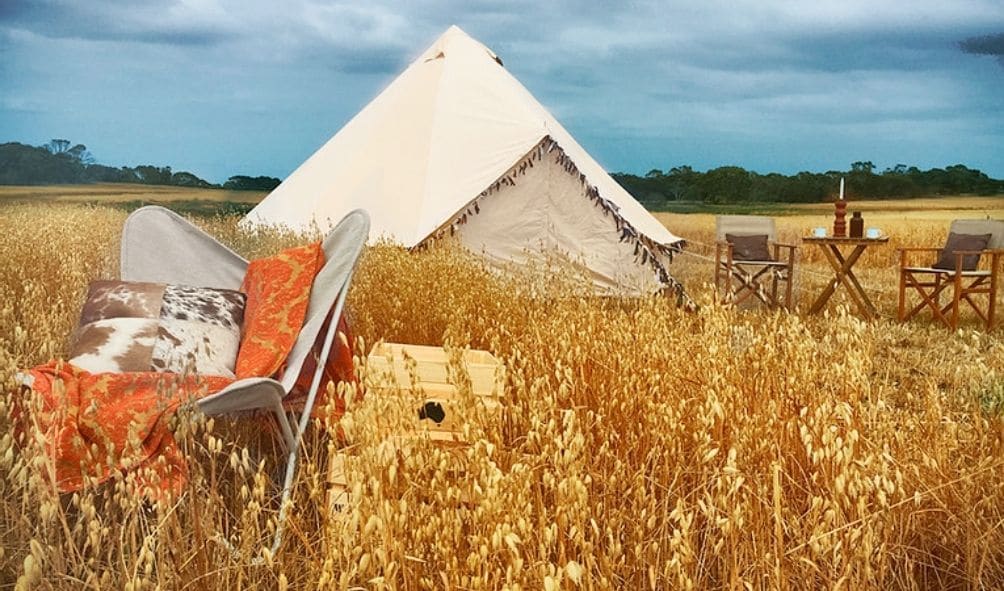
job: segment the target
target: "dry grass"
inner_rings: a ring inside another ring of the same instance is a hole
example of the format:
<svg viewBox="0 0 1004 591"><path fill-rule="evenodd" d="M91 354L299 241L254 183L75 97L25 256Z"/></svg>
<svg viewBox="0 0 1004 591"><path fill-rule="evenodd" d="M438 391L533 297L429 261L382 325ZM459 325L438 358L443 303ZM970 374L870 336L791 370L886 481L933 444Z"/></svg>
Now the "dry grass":
<svg viewBox="0 0 1004 591"><path fill-rule="evenodd" d="M881 200L850 200L848 210L859 210L868 214L876 213L882 216L898 217L907 212L920 213L925 217L932 217L952 219L956 217L982 217L986 215L999 216L1004 210L1000 196L945 196ZM790 204L791 210L831 215L833 210L832 204Z"/></svg>
<svg viewBox="0 0 1004 591"><path fill-rule="evenodd" d="M268 192L250 191L232 191L228 190L117 183L99 184L50 185L44 186L0 186L0 204L7 202L60 202L77 203L86 202L111 203L140 201L147 202L168 203L176 201L199 201L222 202L258 203Z"/></svg>
<svg viewBox="0 0 1004 591"><path fill-rule="evenodd" d="M183 416L178 435L191 457L192 474L187 493L173 505L139 501L128 478L75 495L56 497L47 484L39 433L17 447L8 420L15 370L63 354L85 284L114 270L116 241L124 214L99 208L41 205L8 207L0 218L0 375L4 382L0 430L0 588L314 588L462 589L875 588L998 588L1004 585L1004 425L998 413L1004 396L1004 340L967 330L954 334L925 324L863 323L835 308L827 318L722 308L697 279L711 276L692 265L692 291L702 305L699 313L684 313L660 297L624 302L574 297L576 278L497 277L466 256L440 248L413 256L386 244L368 249L350 297L353 325L361 338L487 348L506 360L509 375L501 417L487 417L471 407L467 449L449 451L419 443L404 454L388 437L408 412L372 395L350 409L341 426L354 446L346 467L353 501L344 515L327 510L325 476L334 438L321 426L314 428L294 496L290 536L277 557L260 551L275 524L275 453L250 430ZM258 255L297 240L295 236L245 236L229 218L206 224L244 253ZM708 235L709 221L695 216L686 229ZM887 283L889 270L875 262L873 281ZM233 555L213 538L228 537L238 548ZM921 228L925 240L943 229ZM895 231L913 231L908 221Z"/></svg>

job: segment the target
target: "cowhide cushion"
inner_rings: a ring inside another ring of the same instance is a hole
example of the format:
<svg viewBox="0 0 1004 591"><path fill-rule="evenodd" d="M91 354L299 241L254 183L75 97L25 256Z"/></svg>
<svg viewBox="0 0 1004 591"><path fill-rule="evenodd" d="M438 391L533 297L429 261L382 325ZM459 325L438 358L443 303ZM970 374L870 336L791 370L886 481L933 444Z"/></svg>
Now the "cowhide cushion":
<svg viewBox="0 0 1004 591"><path fill-rule="evenodd" d="M90 286L70 353L70 363L93 373L154 371L158 372L189 373L234 377L234 367L240 342L245 302L245 294L230 290L135 282L109 281L94 281Z"/></svg>

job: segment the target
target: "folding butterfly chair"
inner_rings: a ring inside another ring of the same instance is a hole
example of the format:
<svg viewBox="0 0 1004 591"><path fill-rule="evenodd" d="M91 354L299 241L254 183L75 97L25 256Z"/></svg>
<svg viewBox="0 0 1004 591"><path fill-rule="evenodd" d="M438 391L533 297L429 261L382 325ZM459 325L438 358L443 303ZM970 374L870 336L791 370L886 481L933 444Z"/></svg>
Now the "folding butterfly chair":
<svg viewBox="0 0 1004 591"><path fill-rule="evenodd" d="M729 215L716 217L716 246L715 283L716 289L725 288L733 294L735 304L741 303L753 295L769 307L791 308L792 282L796 246L776 242L776 231L774 219L766 217L743 215ZM763 285L769 281L769 289ZM783 283L783 291L778 291Z"/></svg>
<svg viewBox="0 0 1004 591"><path fill-rule="evenodd" d="M271 551L276 553L281 542L299 450L321 383L326 360L331 352L352 275L368 236L370 219L364 210L354 210L348 214L327 234L322 243L326 261L314 280L304 324L287 359L286 368L280 378L258 377L240 380L220 391L197 401L197 407L207 415L228 414L261 409L271 411L280 427L288 456L279 519ZM237 290L241 285L248 262L182 217L162 207L147 206L133 212L125 223L121 245L121 276L123 280L203 286ZM292 390L305 362L312 351L325 322L330 319L299 421L292 420L282 401Z"/></svg>
<svg viewBox="0 0 1004 591"><path fill-rule="evenodd" d="M957 329L959 323L961 303L965 302L975 311L987 330L992 330L995 321L997 290L1001 259L1004 254L1004 220L954 220L950 225L949 240L944 247L922 247L900 248L899 280L899 321L909 320L925 309L930 309L933 317L952 329ZM918 266L910 264L911 254L926 253L933 256L941 255L938 261L929 266ZM986 244L982 247L954 248L952 235L963 240L954 244ZM916 292L920 301L911 308L908 303L909 290ZM942 296L947 290L951 298L943 305ZM976 298L983 295L987 298L985 304ZM990 236L984 243L982 237ZM981 258L984 265L977 265Z"/></svg>

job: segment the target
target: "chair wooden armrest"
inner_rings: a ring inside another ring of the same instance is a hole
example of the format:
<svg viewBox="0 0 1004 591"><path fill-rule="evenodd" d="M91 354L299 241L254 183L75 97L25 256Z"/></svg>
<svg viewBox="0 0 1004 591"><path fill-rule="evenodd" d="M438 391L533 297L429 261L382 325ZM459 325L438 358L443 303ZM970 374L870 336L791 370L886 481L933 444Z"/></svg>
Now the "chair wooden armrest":
<svg viewBox="0 0 1004 591"><path fill-rule="evenodd" d="M716 241L715 246L715 284L717 289L723 281L728 282L728 276L731 272L733 257L733 244L723 241Z"/></svg>
<svg viewBox="0 0 1004 591"><path fill-rule="evenodd" d="M983 250L968 250L964 251L960 250L954 251L956 267L953 271L956 272L962 271L963 258L966 256L970 256L974 255L978 256L987 255L991 258L991 266L995 265L998 258L1003 251L999 249L985 249Z"/></svg>
<svg viewBox="0 0 1004 591"><path fill-rule="evenodd" d="M723 254L726 255L727 259L731 261L734 245L731 243L724 241L716 241L716 258L721 260Z"/></svg>
<svg viewBox="0 0 1004 591"><path fill-rule="evenodd" d="M797 246L789 244L776 242L772 242L774 259L779 262L786 263L789 268L792 268L794 263L795 253ZM782 255L780 251L781 248L787 248L787 253L783 257L787 259L782 261Z"/></svg>
<svg viewBox="0 0 1004 591"><path fill-rule="evenodd" d="M911 252L937 252L943 250L943 247L898 247L896 250L902 253Z"/></svg>

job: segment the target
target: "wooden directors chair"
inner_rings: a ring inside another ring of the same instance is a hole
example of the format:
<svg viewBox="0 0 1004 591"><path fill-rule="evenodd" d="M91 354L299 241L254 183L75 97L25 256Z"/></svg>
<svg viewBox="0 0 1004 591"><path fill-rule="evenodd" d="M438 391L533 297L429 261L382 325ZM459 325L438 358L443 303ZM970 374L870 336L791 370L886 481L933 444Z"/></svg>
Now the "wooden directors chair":
<svg viewBox="0 0 1004 591"><path fill-rule="evenodd" d="M1004 250L1004 220L954 220L950 226L949 237L944 247L900 248L898 317L902 321L909 320L927 307L931 310L932 316L953 330L958 327L961 303L965 301L977 314L987 330L991 330L994 324L1000 263ZM911 266L911 255L922 251L938 259L930 266ZM908 309L907 292L914 289L920 297L919 303ZM942 293L950 291L951 299L942 305ZM982 295L986 295L986 303L981 303Z"/></svg>
<svg viewBox="0 0 1004 591"><path fill-rule="evenodd" d="M772 218L746 215L729 215L716 217L716 262L715 281L716 289L725 288L734 295L734 303L739 304L754 295L769 307L791 308L795 245L777 243L775 223ZM763 284L769 281L769 289Z"/></svg>

